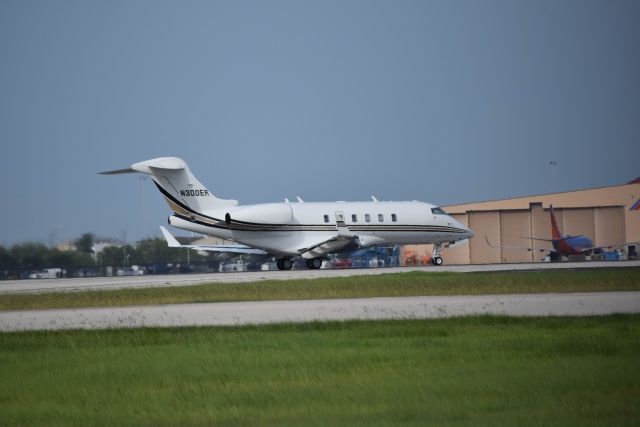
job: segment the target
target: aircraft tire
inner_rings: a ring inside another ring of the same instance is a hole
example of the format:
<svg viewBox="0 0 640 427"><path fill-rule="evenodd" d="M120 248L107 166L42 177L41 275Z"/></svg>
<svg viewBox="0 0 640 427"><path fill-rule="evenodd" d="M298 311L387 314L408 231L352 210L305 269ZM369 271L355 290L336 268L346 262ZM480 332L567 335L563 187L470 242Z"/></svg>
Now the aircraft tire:
<svg viewBox="0 0 640 427"><path fill-rule="evenodd" d="M281 260L282 268L282 270L291 270L293 266L293 262L289 259L287 258L285 258Z"/></svg>
<svg viewBox="0 0 640 427"><path fill-rule="evenodd" d="M439 266L443 264L443 259L441 257L437 256L435 257L433 257L431 261L434 266Z"/></svg>
<svg viewBox="0 0 640 427"><path fill-rule="evenodd" d="M319 258L313 258L315 259L310 259L306 261L307 267L310 269L317 269L321 268L322 264L322 260Z"/></svg>

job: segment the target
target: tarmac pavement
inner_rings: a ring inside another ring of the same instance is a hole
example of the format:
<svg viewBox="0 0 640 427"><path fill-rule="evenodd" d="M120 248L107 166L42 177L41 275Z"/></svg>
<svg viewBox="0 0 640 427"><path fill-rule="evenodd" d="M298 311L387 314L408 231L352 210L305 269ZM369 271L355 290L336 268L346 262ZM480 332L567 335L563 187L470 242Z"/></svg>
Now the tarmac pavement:
<svg viewBox="0 0 640 427"><path fill-rule="evenodd" d="M181 304L96 308L33 310L0 312L0 331L91 329L153 327L218 326L296 322L350 320L415 319L438 318L479 315L536 316L582 316L640 312L640 292L597 292L592 293L493 295L364 298L344 299Z"/></svg>
<svg viewBox="0 0 640 427"><path fill-rule="evenodd" d="M302 270L243 272L197 274L125 276L58 279L41 279L0 281L0 294L17 293L71 292L76 291L135 288L177 286L186 286L207 283L236 283L253 282L267 280L285 280L374 275L416 271L429 272L458 272L462 273L508 271L563 269L605 268L640 267L640 261L612 261L608 262L575 262L469 265L419 266L409 267L350 269Z"/></svg>

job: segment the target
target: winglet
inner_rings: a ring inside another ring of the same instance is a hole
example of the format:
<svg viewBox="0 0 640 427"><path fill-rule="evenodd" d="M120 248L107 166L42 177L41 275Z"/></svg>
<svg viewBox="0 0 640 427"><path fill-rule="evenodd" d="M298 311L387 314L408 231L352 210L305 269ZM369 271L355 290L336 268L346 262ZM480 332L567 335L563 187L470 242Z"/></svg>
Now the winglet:
<svg viewBox="0 0 640 427"><path fill-rule="evenodd" d="M175 238L164 226L160 226L160 228L166 240L169 247L180 247L182 246Z"/></svg>

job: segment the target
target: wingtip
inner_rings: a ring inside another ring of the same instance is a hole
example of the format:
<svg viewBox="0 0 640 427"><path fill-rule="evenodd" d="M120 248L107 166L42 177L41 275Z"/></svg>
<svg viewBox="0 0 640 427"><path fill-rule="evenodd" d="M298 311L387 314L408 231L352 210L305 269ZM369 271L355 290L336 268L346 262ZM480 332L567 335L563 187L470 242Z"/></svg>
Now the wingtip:
<svg viewBox="0 0 640 427"><path fill-rule="evenodd" d="M166 240L169 247L181 247L182 245L175 238L164 226L160 226L161 231Z"/></svg>

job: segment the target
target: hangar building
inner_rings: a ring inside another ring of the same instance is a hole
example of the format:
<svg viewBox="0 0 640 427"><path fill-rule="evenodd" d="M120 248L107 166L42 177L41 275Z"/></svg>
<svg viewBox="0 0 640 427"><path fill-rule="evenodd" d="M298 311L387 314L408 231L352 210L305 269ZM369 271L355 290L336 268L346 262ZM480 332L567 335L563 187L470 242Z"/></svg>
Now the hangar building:
<svg viewBox="0 0 640 427"><path fill-rule="evenodd" d="M640 242L640 178L624 185L565 192L447 206L442 207L453 217L471 228L475 234L468 245L443 249L442 255L446 264L476 264L499 263L541 262L548 252L503 248L509 246L541 248L552 248L551 243L531 240L532 237L551 239L551 229L549 207L553 206L561 233L565 235L584 235L592 239L595 246L607 246L625 243ZM420 264L431 254L431 245L412 245L403 247L402 264Z"/></svg>

